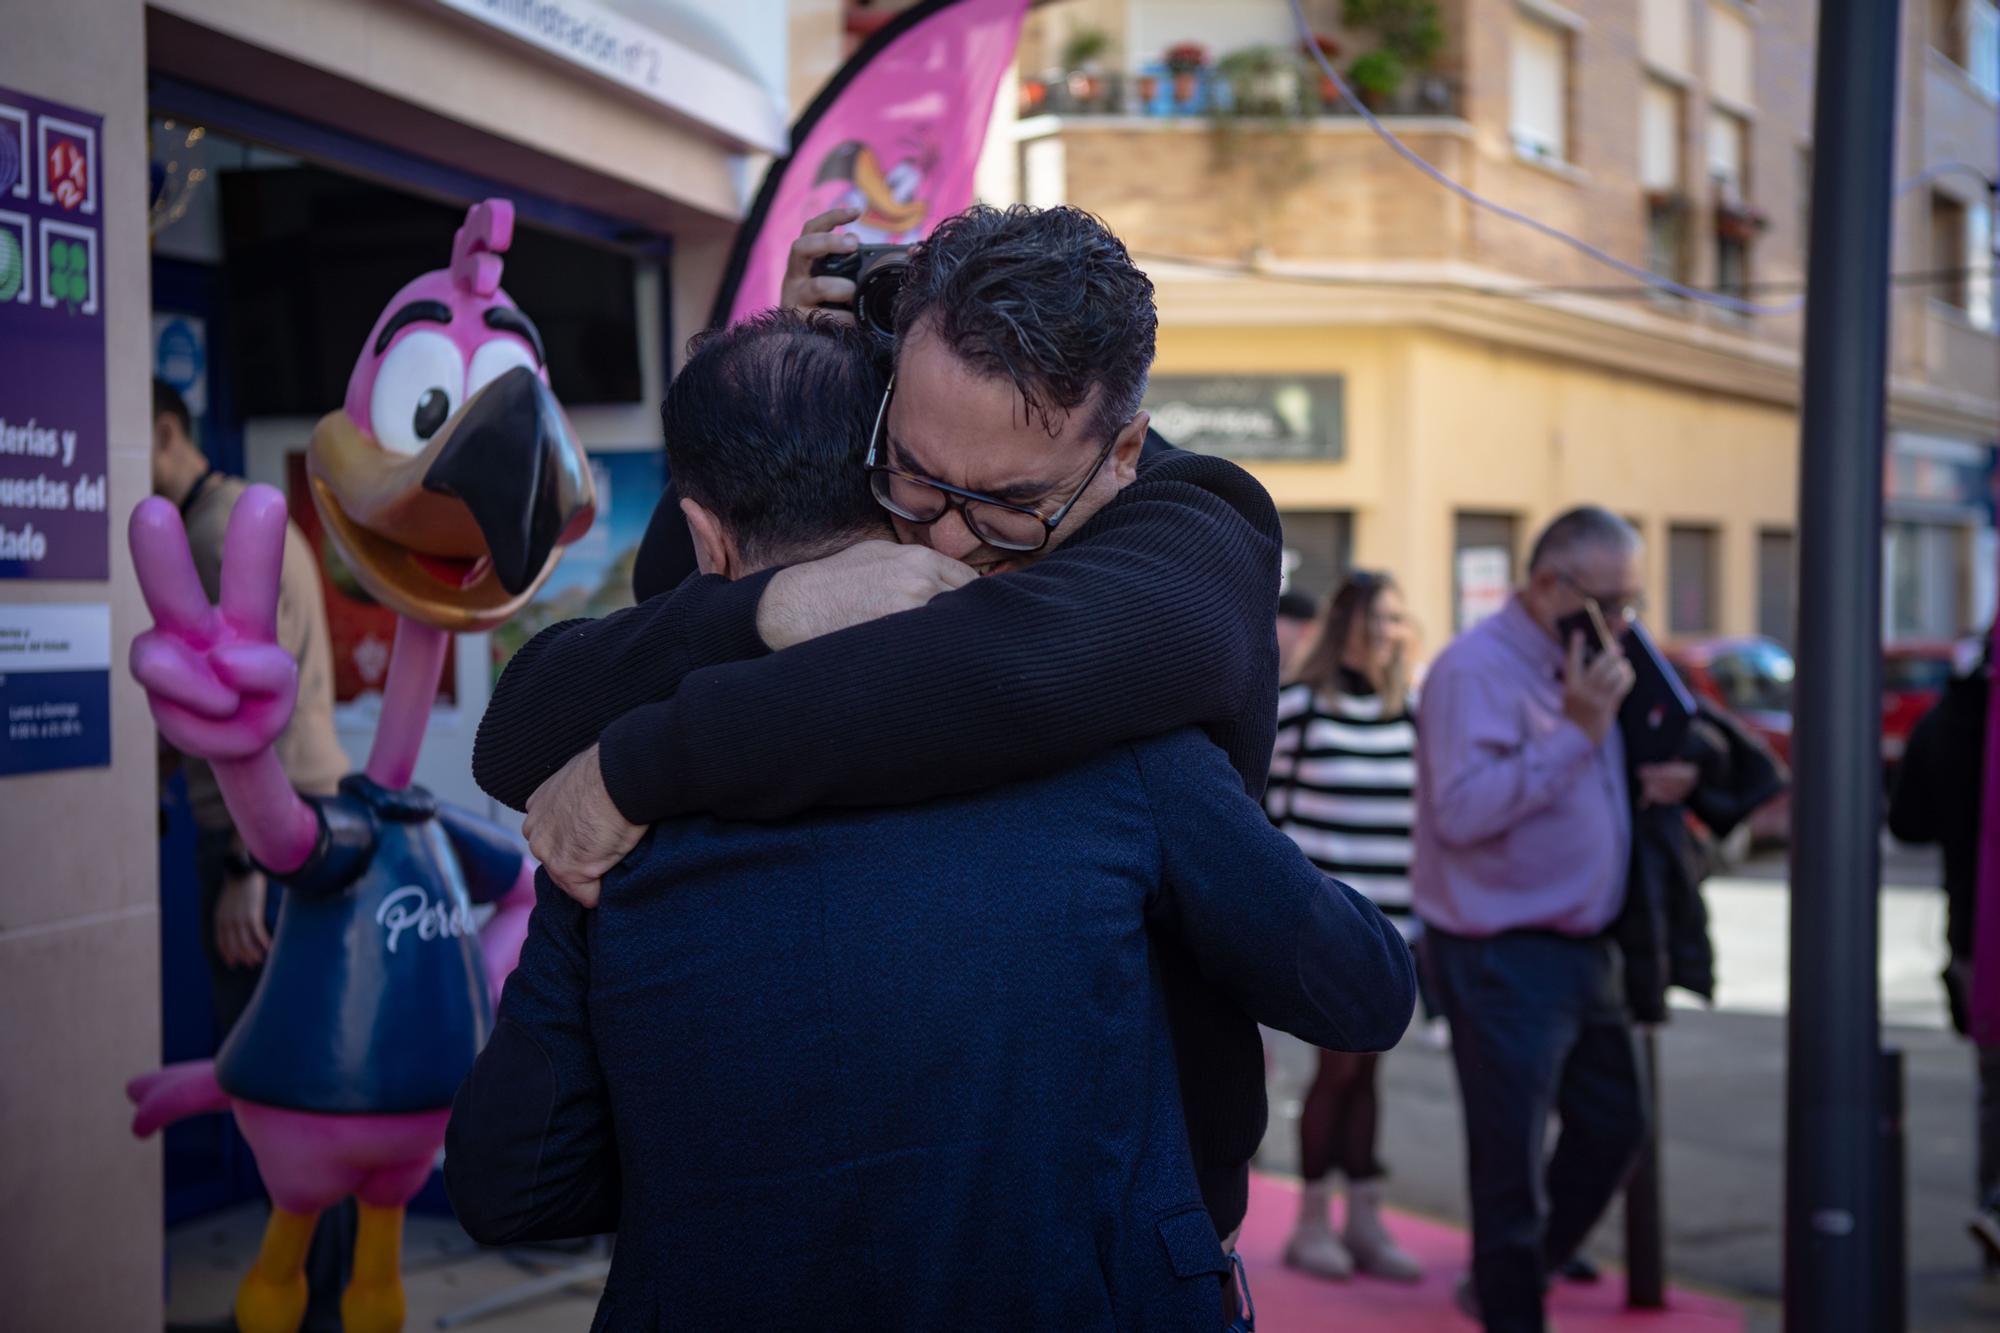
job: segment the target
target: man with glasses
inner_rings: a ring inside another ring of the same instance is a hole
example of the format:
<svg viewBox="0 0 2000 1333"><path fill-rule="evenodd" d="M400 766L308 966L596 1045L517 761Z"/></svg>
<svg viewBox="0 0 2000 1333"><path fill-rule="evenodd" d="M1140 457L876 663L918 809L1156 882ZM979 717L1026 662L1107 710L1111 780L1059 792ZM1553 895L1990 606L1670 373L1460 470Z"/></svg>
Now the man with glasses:
<svg viewBox="0 0 2000 1333"><path fill-rule="evenodd" d="M1051 773L1126 742L1198 725L1224 752L1249 795L1262 795L1275 729L1280 526L1268 494L1237 466L1149 441L1143 401L1158 326L1151 284L1101 222L1075 209L976 208L944 221L913 254L895 314L894 387L879 402L868 476L903 545L871 544L720 585L656 572L639 585L642 605L599 622L553 626L522 649L500 681L478 734L473 773L488 794L529 814L525 832L552 877L583 902L596 902L600 880L657 820L695 813L777 821L823 805L898 806ZM1247 1210L1248 1170L1267 1120L1260 1036L1241 1008L1206 987L1191 959L1169 941L1162 955L1197 1172L1218 1236L1232 1236ZM838 279L809 277L811 258L846 245L833 214L814 220L795 246L788 305L839 299ZM687 526L663 506L654 527L685 547ZM953 589L967 568L990 576Z"/></svg>
<svg viewBox="0 0 2000 1333"><path fill-rule="evenodd" d="M1237 1268L1216 1241L1192 1164L1169 1018L1168 944L1193 961L1205 986L1244 1014L1344 1049L1391 1045L1409 1020L1415 982L1399 935L1364 897L1324 879L1267 819L1219 748L1188 727L1004 786L918 805L810 812L777 824L690 816L662 822L605 881L601 905L590 913L546 882L491 1039L455 1102L445 1175L460 1222L493 1245L615 1230L621 1237L597 1326L609 1330L716 1322L751 1329L1249 1329L1248 1309L1226 1295ZM862 335L773 311L698 341L664 405L669 454L706 587L724 595L767 569L869 544L887 529L858 463L883 382Z"/></svg>
<svg viewBox="0 0 2000 1333"><path fill-rule="evenodd" d="M1618 645L1642 606L1641 539L1628 522L1601 508L1584 506L1556 518L1534 543L1527 583L1503 610L1461 635L1434 661L1422 696L1412 888L1415 910L1425 925L1424 962L1449 1024L1465 1115L1473 1227L1473 1272L1459 1303L1492 1333L1540 1333L1547 1276L1570 1261L1621 1185L1645 1140L1645 1102L1611 928L1624 901L1633 820L1618 711L1635 678ZM1677 805L1695 784L1691 764L1657 764L1637 768L1644 801ZM1545 1162L1544 1135L1551 1112L1562 1120L1559 1146Z"/></svg>

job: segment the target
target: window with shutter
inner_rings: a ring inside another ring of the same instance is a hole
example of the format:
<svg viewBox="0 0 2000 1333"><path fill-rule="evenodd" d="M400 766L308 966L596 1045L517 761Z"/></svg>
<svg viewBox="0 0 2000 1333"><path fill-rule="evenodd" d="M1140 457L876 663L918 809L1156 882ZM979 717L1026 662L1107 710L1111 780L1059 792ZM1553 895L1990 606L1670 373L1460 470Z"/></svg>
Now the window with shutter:
<svg viewBox="0 0 2000 1333"><path fill-rule="evenodd" d="M1709 117L1707 143L1707 163L1710 179L1718 188L1719 196L1733 203L1745 202L1748 195L1748 124L1741 116L1719 109L1712 109Z"/></svg>
<svg viewBox="0 0 2000 1333"><path fill-rule="evenodd" d="M1567 89L1568 33L1553 25L1524 14L1516 17L1512 46L1510 102L1512 139L1518 152L1533 158L1557 161L1567 160Z"/></svg>
<svg viewBox="0 0 2000 1333"><path fill-rule="evenodd" d="M1975 326L1991 331L2000 331L1996 321L1994 297L1994 257L1993 247L1994 209L1989 201L1979 201L1969 208L1966 246L1968 271L1966 284L1968 317Z"/></svg>
<svg viewBox="0 0 2000 1333"><path fill-rule="evenodd" d="M1707 83L1711 94L1719 100L1737 107L1750 108L1756 105L1754 82L1754 37L1750 17L1732 5L1712 3L1707 16Z"/></svg>
<svg viewBox="0 0 2000 1333"><path fill-rule="evenodd" d="M1659 79L1647 79L1641 95L1640 182L1648 191L1677 191L1681 188L1680 92Z"/></svg>
<svg viewBox="0 0 2000 1333"><path fill-rule="evenodd" d="M2000 9L1990 0L1966 0L1964 7L1966 66L1973 82L1990 98L2000 100Z"/></svg>
<svg viewBox="0 0 2000 1333"><path fill-rule="evenodd" d="M1966 281L1968 226L1968 209L1957 199L1942 193L1932 195L1932 264L1938 274L1938 285L1932 290L1938 300L1962 310L1969 307L1969 285Z"/></svg>
<svg viewBox="0 0 2000 1333"><path fill-rule="evenodd" d="M1686 75L1690 73L1691 0L1641 0L1641 45L1643 58L1654 67L1675 74Z"/></svg>

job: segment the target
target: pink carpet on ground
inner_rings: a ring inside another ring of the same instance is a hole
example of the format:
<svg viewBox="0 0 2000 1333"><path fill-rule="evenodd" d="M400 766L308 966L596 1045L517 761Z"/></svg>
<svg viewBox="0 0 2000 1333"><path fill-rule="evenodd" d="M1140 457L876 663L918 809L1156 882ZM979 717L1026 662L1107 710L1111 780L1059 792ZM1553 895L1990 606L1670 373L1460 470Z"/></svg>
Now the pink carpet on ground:
<svg viewBox="0 0 2000 1333"><path fill-rule="evenodd" d="M1283 1250L1297 1211L1298 1186L1295 1182L1253 1174L1248 1215L1239 1242L1255 1303L1259 1333L1316 1333L1320 1330L1360 1333L1394 1329L1395 1333L1476 1333L1476 1326L1456 1310L1451 1292L1469 1266L1469 1239L1465 1231L1406 1214L1392 1212L1388 1222L1399 1241L1426 1266L1427 1276L1420 1285L1404 1286L1361 1277L1339 1284L1305 1276L1282 1266ZM1622 1274L1608 1271L1603 1281L1593 1286L1560 1285L1548 1307L1553 1327L1567 1333L1742 1333L1746 1319L1741 1308L1717 1297L1673 1289L1665 1312L1626 1312Z"/></svg>

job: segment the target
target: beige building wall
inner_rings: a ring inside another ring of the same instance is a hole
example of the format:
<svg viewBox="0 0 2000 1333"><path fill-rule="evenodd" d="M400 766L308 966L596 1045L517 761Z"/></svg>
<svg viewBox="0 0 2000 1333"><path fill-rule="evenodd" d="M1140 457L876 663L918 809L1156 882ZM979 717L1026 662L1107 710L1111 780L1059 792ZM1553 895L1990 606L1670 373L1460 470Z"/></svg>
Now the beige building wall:
<svg viewBox="0 0 2000 1333"><path fill-rule="evenodd" d="M161 1159L157 1142L134 1141L122 1087L127 1079L156 1067L160 1059L155 734L141 694L122 671L131 638L148 624L127 553L123 516L150 491L149 285L146 228L144 20L134 0L69 0L12 9L0 51L0 84L104 116L100 183L105 198L103 272L106 324L110 578L108 583L0 582L0 599L9 602L107 602L112 606L112 768L0 778L0 835L7 847L0 877L0 1215L6 1218L0 1252L0 1326L23 1330L158 1329L162 1315Z"/></svg>
<svg viewBox="0 0 2000 1333"><path fill-rule="evenodd" d="M1719 535L1715 632L1751 634L1757 626L1756 545L1760 530L1791 530L1796 488L1796 420L1785 405L1734 395L1692 392L1681 386L1424 328L1163 326L1157 368L1161 374L1339 374L1346 384L1345 452L1339 462L1246 462L1282 511L1347 511L1353 514L1355 565L1390 570L1403 584L1432 649L1441 645L1453 625L1453 522L1460 511L1512 515L1523 548L1540 525L1572 504L1601 503L1637 521L1648 541L1647 592L1656 608L1666 605L1668 531L1680 523L1714 528Z"/></svg>

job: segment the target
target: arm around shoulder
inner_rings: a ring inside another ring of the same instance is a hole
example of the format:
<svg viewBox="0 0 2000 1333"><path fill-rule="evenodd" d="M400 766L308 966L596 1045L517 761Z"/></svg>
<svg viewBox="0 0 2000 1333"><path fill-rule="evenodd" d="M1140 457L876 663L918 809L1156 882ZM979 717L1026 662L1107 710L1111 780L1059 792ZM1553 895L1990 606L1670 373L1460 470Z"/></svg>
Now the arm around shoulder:
<svg viewBox="0 0 2000 1333"><path fill-rule="evenodd" d="M1272 707L1274 648L1271 640L1280 551L1273 509L1267 531L1249 515L1270 509L1269 498L1241 471L1214 459L1197 475L1229 493L1155 469L1143 475L1046 560L940 595L927 606L826 635L761 659L694 672L672 700L636 712L605 733L602 755L605 784L625 817L636 824L693 812L773 820L822 804L901 804L1024 778L1175 727L1226 721Z"/></svg>
<svg viewBox="0 0 2000 1333"><path fill-rule="evenodd" d="M563 622L542 632L516 653L498 682L479 727L473 757L474 778L487 794L516 810L523 810L535 790L575 755L597 743L604 730L628 712L673 696L689 672L720 663L761 656L768 651L756 628L757 604L775 569L732 581L709 575L688 579L670 592L600 619Z"/></svg>

